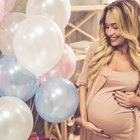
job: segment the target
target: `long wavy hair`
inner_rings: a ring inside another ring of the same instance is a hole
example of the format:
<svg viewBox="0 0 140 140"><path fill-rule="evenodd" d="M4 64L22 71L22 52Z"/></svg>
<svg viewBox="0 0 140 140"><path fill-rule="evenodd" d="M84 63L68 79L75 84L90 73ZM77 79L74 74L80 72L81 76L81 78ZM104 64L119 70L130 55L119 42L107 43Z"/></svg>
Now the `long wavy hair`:
<svg viewBox="0 0 140 140"><path fill-rule="evenodd" d="M134 0L117 0L105 7L99 23L99 39L100 37L99 45L97 48L93 58L90 59L89 70L89 77L90 81L94 81L97 76L102 68L110 62L114 52L112 47L110 41L109 37L107 36L105 30L106 30L105 25L105 21L107 12L110 11L114 14L114 16L116 19L117 25L121 35L123 37L127 40L127 43L129 47L129 52L132 63L135 69L140 72L140 5Z"/></svg>

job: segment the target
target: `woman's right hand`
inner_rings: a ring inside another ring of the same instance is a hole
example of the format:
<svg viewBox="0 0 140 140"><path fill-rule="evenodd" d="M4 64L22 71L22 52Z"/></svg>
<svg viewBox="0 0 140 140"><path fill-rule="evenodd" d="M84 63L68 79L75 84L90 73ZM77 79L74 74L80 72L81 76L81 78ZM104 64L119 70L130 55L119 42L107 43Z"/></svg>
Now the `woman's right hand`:
<svg viewBox="0 0 140 140"><path fill-rule="evenodd" d="M104 134L103 130L97 127L90 122L85 121L83 122L82 123L83 127L90 131L96 135L101 136L106 138L110 138L110 136L106 134Z"/></svg>

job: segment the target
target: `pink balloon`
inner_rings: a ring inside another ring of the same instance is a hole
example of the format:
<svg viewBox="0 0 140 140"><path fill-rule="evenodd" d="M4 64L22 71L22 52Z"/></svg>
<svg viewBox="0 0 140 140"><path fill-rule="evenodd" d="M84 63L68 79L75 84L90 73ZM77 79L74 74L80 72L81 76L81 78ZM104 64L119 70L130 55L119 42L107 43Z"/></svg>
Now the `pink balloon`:
<svg viewBox="0 0 140 140"><path fill-rule="evenodd" d="M0 24L3 19L5 15L4 13L5 11L5 4L4 0L0 0Z"/></svg>
<svg viewBox="0 0 140 140"><path fill-rule="evenodd" d="M45 82L47 80L51 78L58 77L62 77L68 79L70 79L74 73L75 72L76 64L76 59L75 54L71 47L67 44L65 44L64 51L62 56L60 60L57 64L52 70L48 72L39 79L39 83Z"/></svg>
<svg viewBox="0 0 140 140"><path fill-rule="evenodd" d="M11 13L11 11L13 8L16 2L16 0L5 0L5 15L7 15L10 11Z"/></svg>

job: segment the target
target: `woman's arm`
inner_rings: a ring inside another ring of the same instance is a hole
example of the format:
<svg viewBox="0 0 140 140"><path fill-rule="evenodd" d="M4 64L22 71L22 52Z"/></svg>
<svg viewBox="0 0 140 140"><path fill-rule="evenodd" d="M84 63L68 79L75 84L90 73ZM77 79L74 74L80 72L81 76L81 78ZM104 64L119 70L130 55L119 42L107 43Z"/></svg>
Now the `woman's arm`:
<svg viewBox="0 0 140 140"><path fill-rule="evenodd" d="M82 125L83 123L83 122L87 121L87 117L86 104L86 99L87 87L85 86L79 86L79 90L80 102L80 110Z"/></svg>

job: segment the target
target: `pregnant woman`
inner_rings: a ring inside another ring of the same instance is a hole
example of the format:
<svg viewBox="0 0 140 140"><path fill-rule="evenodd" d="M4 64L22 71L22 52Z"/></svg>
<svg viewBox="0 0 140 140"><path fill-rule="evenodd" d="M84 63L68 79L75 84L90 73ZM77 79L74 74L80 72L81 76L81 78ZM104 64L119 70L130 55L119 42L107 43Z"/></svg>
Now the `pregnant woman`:
<svg viewBox="0 0 140 140"><path fill-rule="evenodd" d="M100 40L92 44L88 52L80 75L78 79L80 99L80 108L82 124L81 131L81 135L80 140L140 140L140 121L139 115L140 99L139 95L140 65L140 7L138 3L134 0L118 0L105 7L103 14L100 20L99 27L99 36Z"/></svg>

